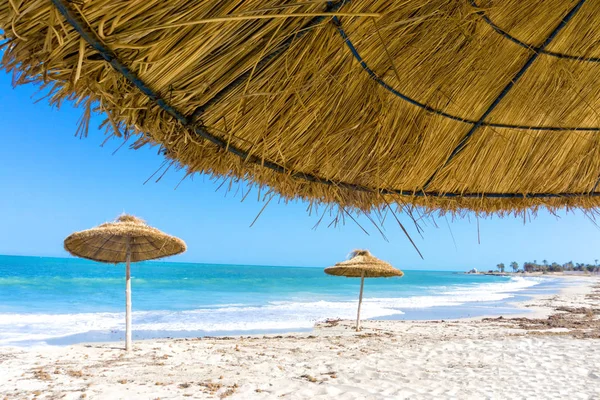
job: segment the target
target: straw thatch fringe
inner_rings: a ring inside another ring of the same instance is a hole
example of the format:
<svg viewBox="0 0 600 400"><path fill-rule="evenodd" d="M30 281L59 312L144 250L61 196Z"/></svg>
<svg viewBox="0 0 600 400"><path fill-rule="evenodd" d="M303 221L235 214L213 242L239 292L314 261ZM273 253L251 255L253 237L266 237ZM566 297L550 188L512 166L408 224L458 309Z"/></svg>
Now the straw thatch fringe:
<svg viewBox="0 0 600 400"><path fill-rule="evenodd" d="M8 38L1 66L14 74L14 84L39 83L54 106L70 100L85 110L78 134L86 135L91 114L102 111L107 117L103 125L109 135L138 137L133 148L157 144L189 174L204 173L271 186L285 199L300 198L316 203L339 204L342 210L383 211L393 202L458 213L468 209L481 213L524 213L529 209L567 207L592 209L600 205L600 193L588 193L600 176L600 139L597 134L600 80L596 64L556 57L537 50L539 57L470 138L469 145L446 162L468 132L488 108L574 5L575 1L551 0L483 2L476 8L467 0L415 0L410 2L354 1L344 5L344 14L381 14L376 25L364 18L338 18L348 41L327 18L312 26L313 17L260 19L175 27L136 33L140 28L248 14L318 14L328 7L321 3L282 3L274 0L189 2L183 1L98 0L65 6L82 28L78 33L55 6L46 0L0 2L0 27ZM547 51L590 58L599 57L592 45L600 34L588 25L600 16L600 6L588 1L553 41ZM482 10L496 24L532 47L528 49L506 38L481 17ZM393 88L415 102L403 101L375 80L374 76ZM372 74L359 63L347 43L351 43ZM433 109L464 120L452 120L429 111ZM95 37L108 53L91 46ZM434 175L426 192L420 189ZM272 53L278 56L259 64Z"/></svg>

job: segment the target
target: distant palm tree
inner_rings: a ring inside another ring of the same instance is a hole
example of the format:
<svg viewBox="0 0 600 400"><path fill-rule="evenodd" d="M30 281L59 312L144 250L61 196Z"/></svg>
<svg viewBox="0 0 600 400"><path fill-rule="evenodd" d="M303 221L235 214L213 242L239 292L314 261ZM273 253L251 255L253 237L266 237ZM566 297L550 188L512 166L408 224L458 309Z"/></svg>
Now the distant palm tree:
<svg viewBox="0 0 600 400"><path fill-rule="evenodd" d="M519 268L519 264L517 262L513 261L510 265L513 270L513 272L517 272L517 271Z"/></svg>
<svg viewBox="0 0 600 400"><path fill-rule="evenodd" d="M547 266L548 264L547 260L543 259L545 260L542 261L544 266Z"/></svg>
<svg viewBox="0 0 600 400"><path fill-rule="evenodd" d="M595 261L595 264L597 267L598 263L598 259L593 260Z"/></svg>
<svg viewBox="0 0 600 400"><path fill-rule="evenodd" d="M573 262L571 260L563 265L563 268L566 270L571 271L573 270L575 266Z"/></svg>
<svg viewBox="0 0 600 400"><path fill-rule="evenodd" d="M505 265L502 263L501 263L497 265L497 268L501 271L499 272L504 273Z"/></svg>

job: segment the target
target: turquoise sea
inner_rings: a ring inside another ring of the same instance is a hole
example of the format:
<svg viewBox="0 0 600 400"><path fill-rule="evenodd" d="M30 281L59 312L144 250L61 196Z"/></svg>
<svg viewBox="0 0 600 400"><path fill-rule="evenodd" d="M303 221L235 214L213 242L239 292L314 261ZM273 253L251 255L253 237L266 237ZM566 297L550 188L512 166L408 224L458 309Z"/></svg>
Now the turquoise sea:
<svg viewBox="0 0 600 400"><path fill-rule="evenodd" d="M309 330L316 322L331 318L355 318L360 279L326 276L322 268L199 264L191 263L146 262L132 265L132 277L134 338L171 337ZM18 345L65 344L85 341L118 340L123 337L125 296L124 266L95 263L88 260L38 257L0 256L0 345ZM362 317L367 318L452 318L513 311L506 302L534 292L556 290L558 283L550 278L507 277L472 275L450 272L420 271L406 270L403 278L366 279Z"/></svg>

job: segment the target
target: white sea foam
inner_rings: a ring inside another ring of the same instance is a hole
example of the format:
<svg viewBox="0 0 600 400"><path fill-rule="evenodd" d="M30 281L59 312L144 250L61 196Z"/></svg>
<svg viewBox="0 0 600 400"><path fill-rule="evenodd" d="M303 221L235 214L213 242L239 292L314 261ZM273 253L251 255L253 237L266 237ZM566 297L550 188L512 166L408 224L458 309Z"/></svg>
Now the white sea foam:
<svg viewBox="0 0 600 400"><path fill-rule="evenodd" d="M331 318L355 319L357 301L328 301L298 302L280 301L267 304L263 306L248 306L241 304L224 304L219 307L206 308L186 311L134 311L133 316L134 329L141 331L203 331L208 332L227 331L278 330L311 328L316 322ZM41 343L49 339L96 331L122 331L124 327L124 313L27 314L0 313L0 345L12 345L22 343ZM503 282L437 288L438 293L432 295L395 298L364 298L361 313L362 318L375 318L398 314L403 314L402 310L443 306L457 306L465 303L499 301L512 297L514 293L539 284L541 279L515 277Z"/></svg>

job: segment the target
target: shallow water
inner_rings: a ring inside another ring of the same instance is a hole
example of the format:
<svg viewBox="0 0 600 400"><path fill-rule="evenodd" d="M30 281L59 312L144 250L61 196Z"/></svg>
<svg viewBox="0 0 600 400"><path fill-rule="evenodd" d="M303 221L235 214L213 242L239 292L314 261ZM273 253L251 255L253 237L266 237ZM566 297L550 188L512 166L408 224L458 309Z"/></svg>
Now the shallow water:
<svg viewBox="0 0 600 400"><path fill-rule="evenodd" d="M133 310L134 338L172 337L309 330L316 322L329 318L355 318L360 280L325 275L322 268L194 264L187 263L147 262L132 265ZM97 263L85 260L35 257L0 256L0 345L66 344L75 342L120 340L123 336L124 324L124 267ZM361 317L366 318L439 319L490 314L492 309L502 313L514 312L507 301L541 290L557 290L559 283L556 279L535 277L507 277L476 275L448 272L407 270L402 278L366 279Z"/></svg>

